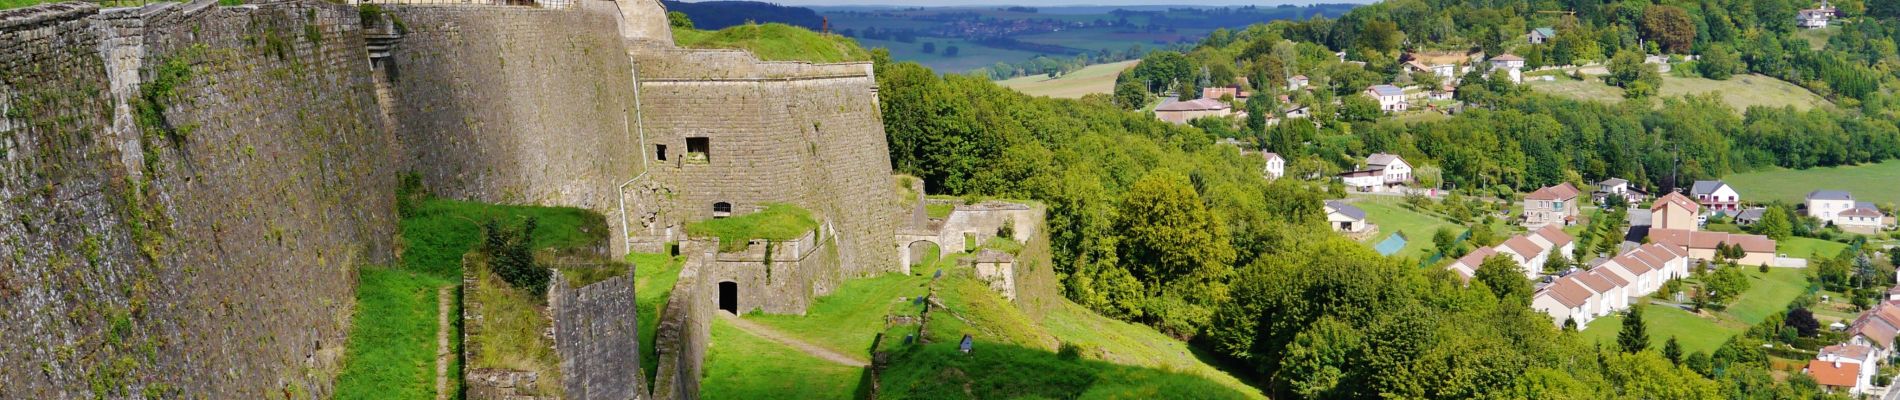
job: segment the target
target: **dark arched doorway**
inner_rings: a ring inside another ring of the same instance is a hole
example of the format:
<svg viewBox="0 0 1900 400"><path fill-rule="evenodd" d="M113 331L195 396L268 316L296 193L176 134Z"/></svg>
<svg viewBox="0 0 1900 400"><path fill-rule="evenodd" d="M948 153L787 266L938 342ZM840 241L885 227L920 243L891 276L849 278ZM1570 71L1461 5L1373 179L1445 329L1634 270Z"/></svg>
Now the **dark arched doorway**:
<svg viewBox="0 0 1900 400"><path fill-rule="evenodd" d="M726 281L718 283L719 298L718 309L737 315L738 305L737 286L736 282Z"/></svg>

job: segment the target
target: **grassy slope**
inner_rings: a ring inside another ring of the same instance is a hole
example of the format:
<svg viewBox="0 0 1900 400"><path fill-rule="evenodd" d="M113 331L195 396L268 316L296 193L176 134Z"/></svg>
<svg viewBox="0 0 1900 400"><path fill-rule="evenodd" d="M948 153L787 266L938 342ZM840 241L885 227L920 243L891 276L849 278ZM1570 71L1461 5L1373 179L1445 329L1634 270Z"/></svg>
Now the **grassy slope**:
<svg viewBox="0 0 1900 400"><path fill-rule="evenodd" d="M434 198L423 202L412 215L401 219L401 268L363 268L359 275L358 297L342 373L337 379L337 398L432 398L434 391L433 377L437 308L436 287L460 284L461 257L480 241L480 222L499 218L512 224L528 216L538 217L535 246L562 248L591 245L607 232L603 219L597 215L575 208L494 205ZM451 351L460 352L460 340L451 340ZM458 326L451 326L451 337L459 337ZM459 310L453 307L450 312L459 315Z"/></svg>
<svg viewBox="0 0 1900 400"><path fill-rule="evenodd" d="M1678 77L1665 74L1661 95L1667 97L1713 92L1718 93L1721 99L1740 112L1751 106L1757 105L1774 107L1789 106L1804 110L1828 103L1826 100L1799 86L1770 77L1756 74L1737 75L1727 80L1718 80ZM1621 101L1623 92L1620 88L1609 86L1593 75L1586 80L1576 81L1561 77L1552 82L1538 81L1526 82L1535 90L1579 99L1613 103Z"/></svg>
<svg viewBox="0 0 1900 400"><path fill-rule="evenodd" d="M1363 197L1352 204L1366 211L1369 222L1378 225L1380 233L1364 243L1370 245L1379 243L1395 232L1405 232L1408 242L1394 257L1414 257L1420 259L1431 257L1429 248L1433 246L1432 238L1437 229L1442 227L1451 229L1455 232L1462 232L1464 228L1444 219L1414 211L1401 204L1401 200L1395 197L1387 198Z"/></svg>
<svg viewBox="0 0 1900 400"><path fill-rule="evenodd" d="M1735 174L1725 177L1724 181L1729 183L1750 200L1781 200L1793 203L1801 202L1809 192L1818 189L1852 190L1857 200L1881 203L1900 203L1900 190L1876 190L1882 187L1892 188L1893 182L1900 182L1900 160L1891 160L1876 164L1791 170L1779 168Z"/></svg>
<svg viewBox="0 0 1900 400"><path fill-rule="evenodd" d="M826 347L844 354L867 354L877 334L884 329L884 316L896 305L905 303L899 297L915 297L927 294L928 276L886 275L848 281L832 294L815 300L805 316L787 315L747 315L746 319L798 337L813 344Z"/></svg>
<svg viewBox="0 0 1900 400"><path fill-rule="evenodd" d="M1088 94L1099 93L1107 94L1112 93L1117 76L1124 70L1134 67L1138 60L1092 65L1071 73L1052 79L1044 75L1020 77L996 82L1000 85L1034 96L1044 96L1060 98L1078 98Z"/></svg>
<svg viewBox="0 0 1900 400"><path fill-rule="evenodd" d="M815 358L797 350L750 334L731 326L723 320L715 319L711 329L712 345L708 348L704 366L706 373L701 385L701 397L708 400L729 399L835 399L853 398L864 370L860 368L843 366Z"/></svg>
<svg viewBox="0 0 1900 400"><path fill-rule="evenodd" d="M657 321L662 307L666 302L683 266L683 257L668 257L663 254L641 253L631 253L626 260L635 267L635 291L640 347L642 353L641 365L650 382L657 371L657 356L654 344L657 336Z"/></svg>
<svg viewBox="0 0 1900 400"><path fill-rule="evenodd" d="M804 61L826 63L870 60L870 53L851 40L835 34L821 34L799 27L776 23L759 25L738 25L715 31L707 31L688 29L673 29L674 39L679 47L741 49L749 51L762 60L787 61Z"/></svg>
<svg viewBox="0 0 1900 400"><path fill-rule="evenodd" d="M1133 367L1086 359L1065 359L1047 351L996 343L978 342L970 354L959 353L955 342L928 344L894 356L892 366L880 374L880 399L1003 399L1007 398L1090 399L1245 399L1251 396L1197 376L1164 370Z"/></svg>
<svg viewBox="0 0 1900 400"><path fill-rule="evenodd" d="M1751 278L1751 287L1726 310L1707 317L1695 315L1683 310L1663 305L1648 306L1645 317L1652 346L1659 348L1671 337L1676 337L1686 351L1712 352L1729 338L1781 311L1808 286L1805 271L1797 269L1775 268L1764 274L1753 268L1744 268L1745 274ZM1621 328L1623 316L1616 315L1592 321L1586 330L1579 333L1587 340L1595 340L1607 345L1613 345Z"/></svg>

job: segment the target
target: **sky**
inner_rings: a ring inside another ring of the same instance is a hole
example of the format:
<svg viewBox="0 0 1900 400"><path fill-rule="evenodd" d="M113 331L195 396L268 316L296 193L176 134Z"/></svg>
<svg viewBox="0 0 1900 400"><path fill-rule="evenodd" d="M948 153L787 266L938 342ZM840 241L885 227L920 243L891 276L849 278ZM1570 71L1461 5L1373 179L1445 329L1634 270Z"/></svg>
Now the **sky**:
<svg viewBox="0 0 1900 400"><path fill-rule="evenodd" d="M1018 6L1041 7L1074 6L1119 6L1152 5L1235 6L1253 5L1267 7L1289 4L1300 5L1319 3L1370 3L1374 0L1288 1L1203 0L758 0L789 6L885 6L902 7L971 6Z"/></svg>

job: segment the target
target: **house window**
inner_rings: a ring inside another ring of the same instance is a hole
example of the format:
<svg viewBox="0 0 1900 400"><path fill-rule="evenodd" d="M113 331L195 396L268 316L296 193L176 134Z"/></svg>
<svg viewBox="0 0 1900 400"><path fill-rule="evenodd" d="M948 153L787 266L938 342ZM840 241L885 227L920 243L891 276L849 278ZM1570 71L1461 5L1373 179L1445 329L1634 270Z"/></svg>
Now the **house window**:
<svg viewBox="0 0 1900 400"><path fill-rule="evenodd" d="M686 160L697 162L710 162L710 142L709 138L703 137L690 137L686 139L687 149Z"/></svg>
<svg viewBox="0 0 1900 400"><path fill-rule="evenodd" d="M730 216L732 207L730 203L726 202L717 202L713 204L713 218L722 218Z"/></svg>
<svg viewBox="0 0 1900 400"><path fill-rule="evenodd" d="M663 144L655 144L655 155L657 160L662 161L667 160L667 146Z"/></svg>

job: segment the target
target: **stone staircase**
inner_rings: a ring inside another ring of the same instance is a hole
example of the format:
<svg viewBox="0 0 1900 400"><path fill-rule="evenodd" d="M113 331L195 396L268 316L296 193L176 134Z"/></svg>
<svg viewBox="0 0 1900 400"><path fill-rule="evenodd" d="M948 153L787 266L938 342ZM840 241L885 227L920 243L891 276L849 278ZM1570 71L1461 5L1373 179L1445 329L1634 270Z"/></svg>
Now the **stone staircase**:
<svg viewBox="0 0 1900 400"><path fill-rule="evenodd" d="M376 61L389 57L391 53L402 40L404 35L401 30L397 28L389 16L385 15L380 17L376 23L364 27L364 38L367 52L370 59Z"/></svg>

